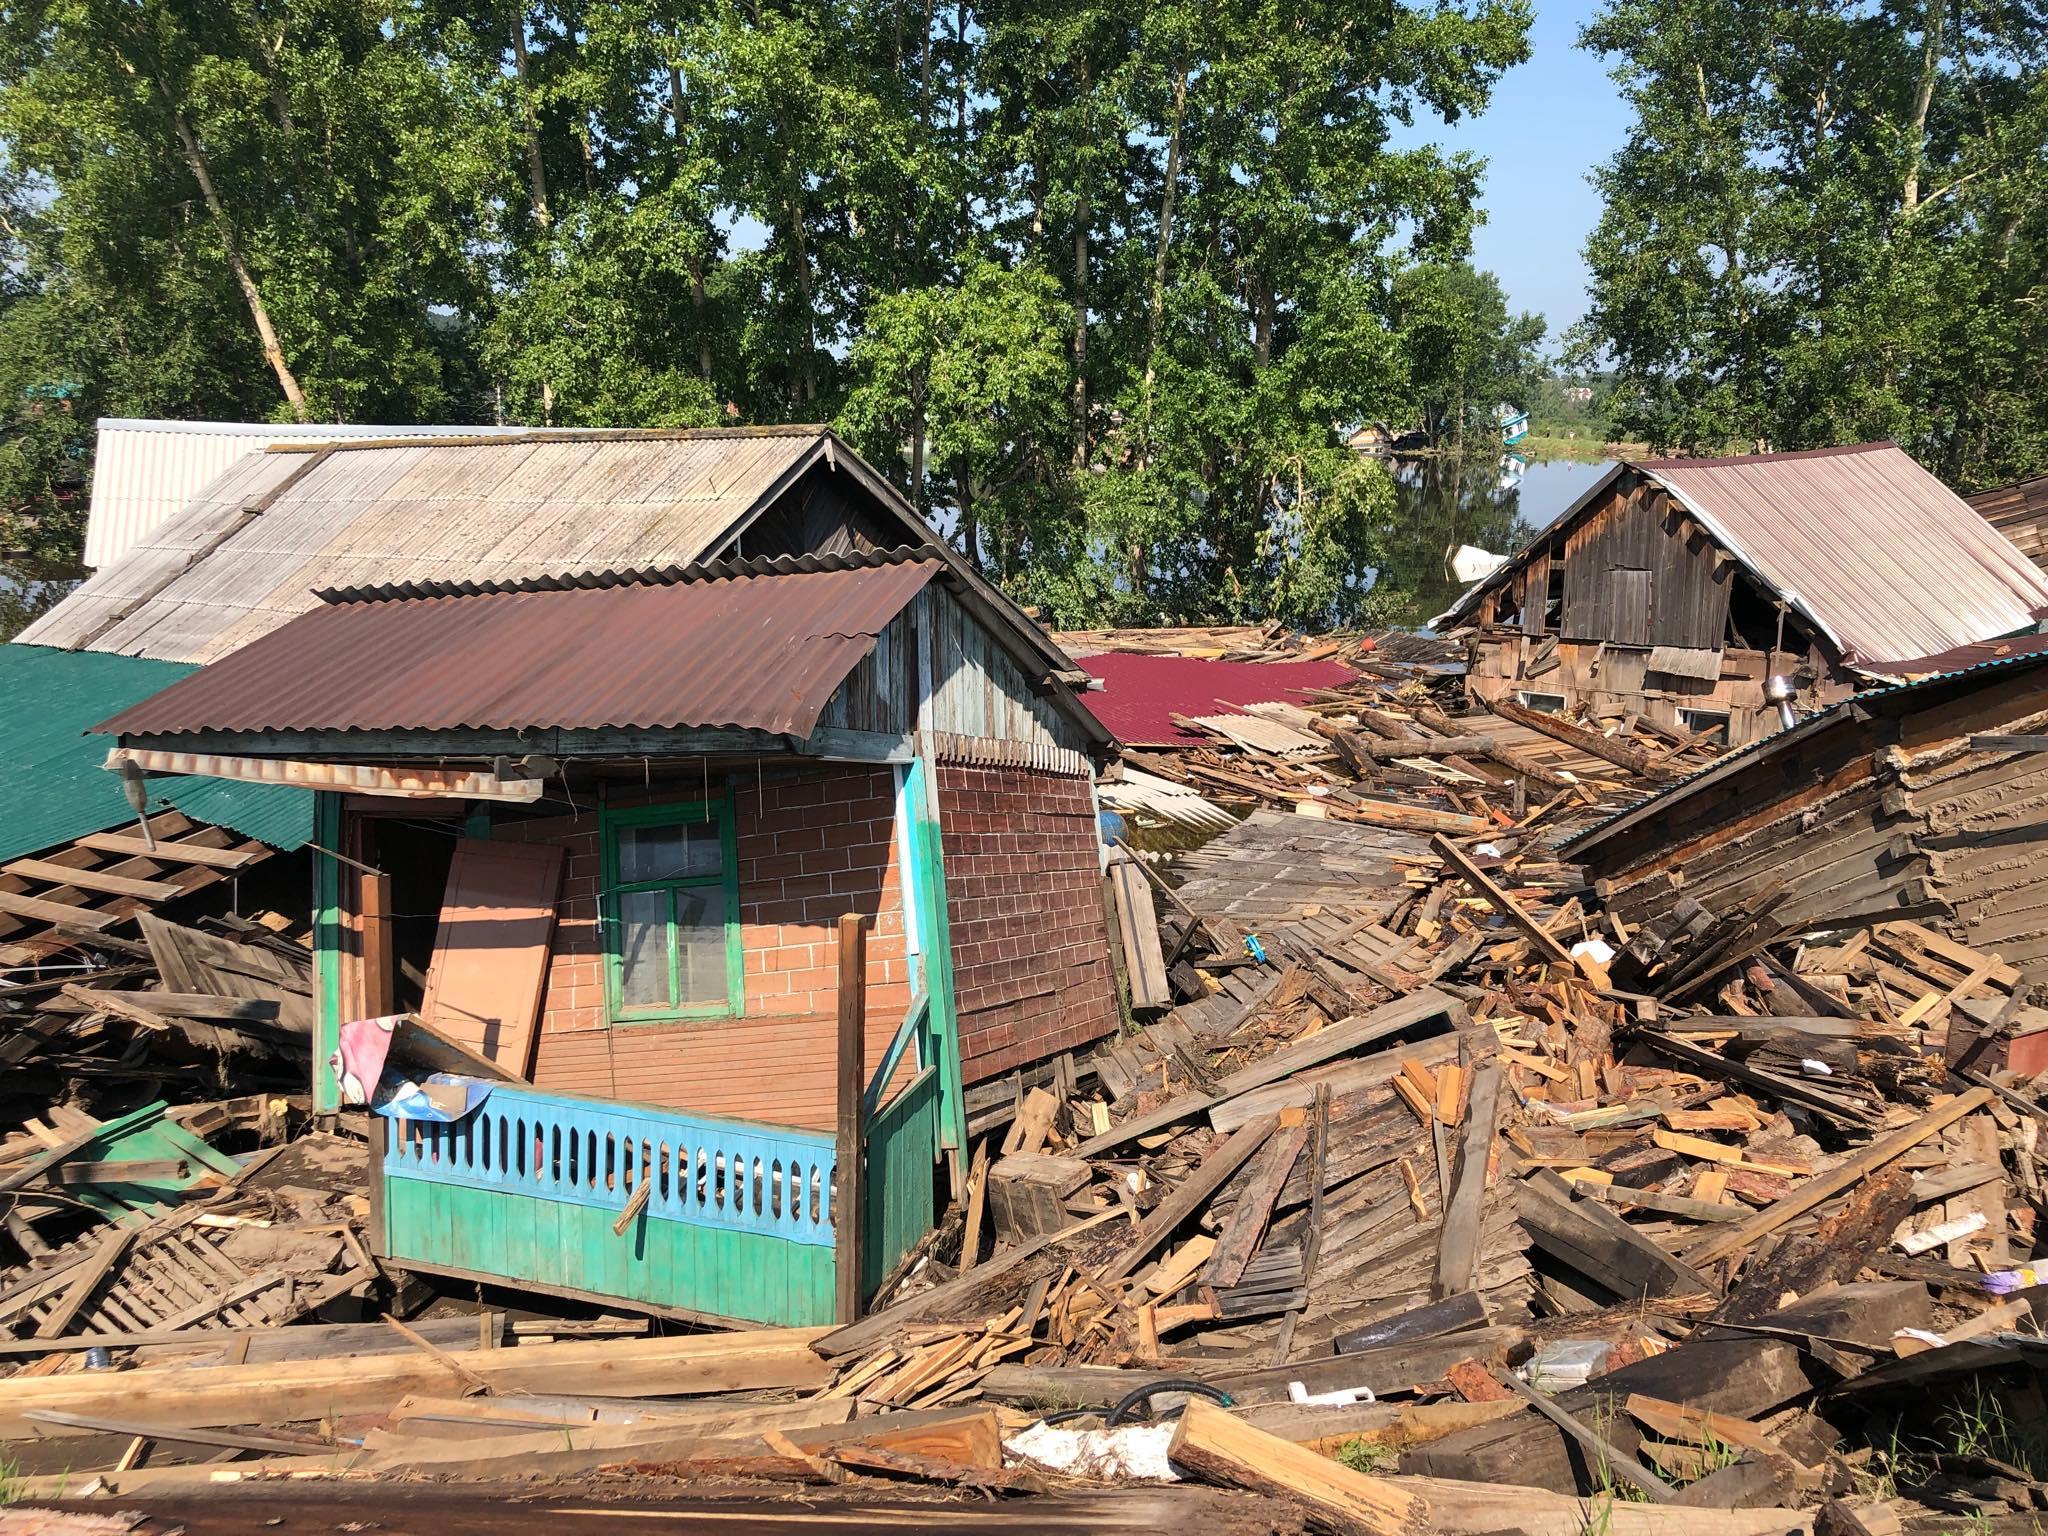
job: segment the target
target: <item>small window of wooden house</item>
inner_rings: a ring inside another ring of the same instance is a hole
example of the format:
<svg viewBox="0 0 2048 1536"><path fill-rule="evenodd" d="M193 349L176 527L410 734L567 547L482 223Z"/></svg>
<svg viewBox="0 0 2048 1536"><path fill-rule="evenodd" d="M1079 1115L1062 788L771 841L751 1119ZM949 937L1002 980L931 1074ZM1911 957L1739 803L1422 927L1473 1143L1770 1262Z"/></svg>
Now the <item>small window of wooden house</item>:
<svg viewBox="0 0 2048 1536"><path fill-rule="evenodd" d="M1561 713L1565 708L1567 702L1565 696L1560 694L1522 690L1518 694L1519 701L1526 708L1545 713Z"/></svg>
<svg viewBox="0 0 2048 1536"><path fill-rule="evenodd" d="M738 1015L742 1012L743 982L733 824L728 803L700 803L605 812L603 827L608 1018L617 1023Z"/></svg>
<svg viewBox="0 0 2048 1536"><path fill-rule="evenodd" d="M1677 712L1680 729L1689 735L1697 735L1702 732L1711 731L1717 733L1707 738L1711 744L1727 745L1729 739L1729 716L1726 712L1681 708Z"/></svg>

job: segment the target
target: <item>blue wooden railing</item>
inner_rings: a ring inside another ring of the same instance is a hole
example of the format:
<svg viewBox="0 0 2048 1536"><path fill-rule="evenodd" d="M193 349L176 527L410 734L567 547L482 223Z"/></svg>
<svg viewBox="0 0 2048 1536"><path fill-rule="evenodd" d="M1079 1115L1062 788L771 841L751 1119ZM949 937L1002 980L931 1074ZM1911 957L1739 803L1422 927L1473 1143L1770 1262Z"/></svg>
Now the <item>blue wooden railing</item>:
<svg viewBox="0 0 2048 1536"><path fill-rule="evenodd" d="M827 1133L500 1085L476 1110L455 1124L389 1120L381 1166L380 1251L397 1263L473 1279L649 1304L711 1318L795 1325L831 1322L835 1310L834 1138ZM934 1216L932 1172L940 1109L939 1077L927 1068L882 1106L868 1126L863 1290L869 1291L929 1229ZM643 1187L647 1196L632 1221L615 1230Z"/></svg>
<svg viewBox="0 0 2048 1536"><path fill-rule="evenodd" d="M831 1183L835 1160L834 1138L827 1133L498 1086L475 1112L455 1124L396 1121L384 1162L387 1175L622 1211L643 1183L651 1185L645 1207L650 1218L771 1236L798 1243L831 1245Z"/></svg>

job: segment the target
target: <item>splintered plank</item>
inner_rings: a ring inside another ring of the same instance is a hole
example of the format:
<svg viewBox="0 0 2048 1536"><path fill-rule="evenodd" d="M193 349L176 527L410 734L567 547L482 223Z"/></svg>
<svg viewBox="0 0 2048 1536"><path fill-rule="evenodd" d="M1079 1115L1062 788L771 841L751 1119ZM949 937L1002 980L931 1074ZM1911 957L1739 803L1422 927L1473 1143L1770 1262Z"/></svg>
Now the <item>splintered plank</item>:
<svg viewBox="0 0 2048 1536"><path fill-rule="evenodd" d="M267 846L227 849L158 839L153 847L142 838L128 834L94 833L78 839L76 845L97 851L172 863L182 863L222 870L240 869L268 857L271 851Z"/></svg>
<svg viewBox="0 0 2048 1536"><path fill-rule="evenodd" d="M98 870L74 868L40 859L27 858L9 862L0 872L53 885L153 901L169 900L184 893L185 887L175 883L125 876Z"/></svg>
<svg viewBox="0 0 2048 1536"><path fill-rule="evenodd" d="M1439 835L1431 839L1431 848L1498 912L1523 934L1546 959L1561 966L1572 967L1574 963L1568 949L1539 923L1473 861L1467 853L1445 836Z"/></svg>
<svg viewBox="0 0 2048 1536"><path fill-rule="evenodd" d="M1979 1086L1940 1105L1909 1126L1822 1174L1809 1178L1789 1194L1741 1224L1718 1230L1686 1253L1687 1262L1698 1267L1743 1251L1760 1239L1822 1203L1850 1189L1938 1132L1992 1101L1993 1092Z"/></svg>
<svg viewBox="0 0 2048 1536"><path fill-rule="evenodd" d="M124 921L125 914L99 911L84 906L26 896L11 892L0 892L0 913L24 918L39 922L96 932Z"/></svg>
<svg viewBox="0 0 2048 1536"><path fill-rule="evenodd" d="M1256 1427L1201 1398L1190 1399L1168 1448L1171 1460L1217 1482L1290 1500L1314 1510L1318 1524L1347 1536L1400 1536L1429 1527L1427 1506L1395 1482L1358 1473L1327 1457Z"/></svg>
<svg viewBox="0 0 2048 1536"><path fill-rule="evenodd" d="M1305 1117L1283 1131L1263 1151L1218 1238L1214 1253L1202 1277L1206 1285L1227 1288L1238 1284L1266 1232L1272 1209L1309 1135Z"/></svg>
<svg viewBox="0 0 2048 1536"><path fill-rule="evenodd" d="M1142 1220L1129 1245L1107 1263L1094 1277L1099 1285L1110 1285L1129 1275L1184 1220L1194 1213L1268 1138L1277 1126L1277 1117L1264 1117L1242 1128L1206 1158L1180 1185Z"/></svg>

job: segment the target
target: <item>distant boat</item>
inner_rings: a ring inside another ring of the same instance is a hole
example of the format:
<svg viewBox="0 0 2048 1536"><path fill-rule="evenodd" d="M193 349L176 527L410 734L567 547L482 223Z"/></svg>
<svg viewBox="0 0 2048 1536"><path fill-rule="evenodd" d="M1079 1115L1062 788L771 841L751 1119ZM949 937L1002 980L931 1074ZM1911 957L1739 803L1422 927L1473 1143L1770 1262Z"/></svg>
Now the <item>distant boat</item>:
<svg viewBox="0 0 2048 1536"><path fill-rule="evenodd" d="M1496 417L1499 422L1503 447L1511 447L1521 442L1528 434L1528 413L1504 404L1496 408Z"/></svg>

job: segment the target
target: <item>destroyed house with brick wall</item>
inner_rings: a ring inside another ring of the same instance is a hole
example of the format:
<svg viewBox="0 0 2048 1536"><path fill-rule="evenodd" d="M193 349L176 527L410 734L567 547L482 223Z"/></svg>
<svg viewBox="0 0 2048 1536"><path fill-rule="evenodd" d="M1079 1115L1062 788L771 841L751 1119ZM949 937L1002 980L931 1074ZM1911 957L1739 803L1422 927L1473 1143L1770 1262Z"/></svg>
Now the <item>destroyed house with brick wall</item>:
<svg viewBox="0 0 2048 1536"><path fill-rule="evenodd" d="M1998 530L1895 446L1877 443L1808 452L1618 463L1514 558L1465 593L1434 627L1466 637L1472 698L1597 719L1641 715L1670 730L1738 746L1766 736L1781 724L1780 701L1803 713L1831 705L1873 680L1900 675L1907 660L2034 629L2048 612L2048 577Z"/></svg>
<svg viewBox="0 0 2048 1536"><path fill-rule="evenodd" d="M856 1270L866 1291L932 1226L937 1167L959 1175L968 1088L1113 1034L1120 1016L1108 951L1093 771L1115 742L1077 699L1071 664L1042 633L932 541L510 579L415 580L321 592L310 609L102 725L130 770L300 784L318 791L316 934L322 987L316 1101L333 1106L355 1085L358 1021L412 1014L490 1088L437 1139L407 1120L383 1157L380 1245L394 1265L604 1297L701 1318L813 1323L833 1316L835 1277ZM858 1013L860 1241L848 1257L845 1180L849 1005ZM859 918L861 958L850 970L841 920ZM636 1247L610 1232L630 1218L644 1230Z"/></svg>

